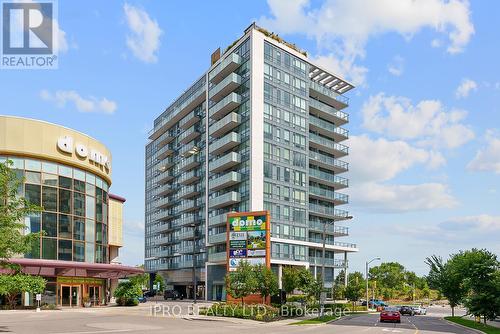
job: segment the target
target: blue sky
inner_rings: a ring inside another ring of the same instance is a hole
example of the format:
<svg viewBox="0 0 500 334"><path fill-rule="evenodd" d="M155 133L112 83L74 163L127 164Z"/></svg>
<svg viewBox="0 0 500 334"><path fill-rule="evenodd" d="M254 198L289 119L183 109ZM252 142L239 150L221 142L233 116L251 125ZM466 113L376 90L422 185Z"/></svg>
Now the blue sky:
<svg viewBox="0 0 500 334"><path fill-rule="evenodd" d="M308 50L311 57L356 84L357 88L349 94L351 165L350 211L355 218L349 223L351 236L344 241L357 242L361 251L351 257L351 270L362 270L366 259L379 256L385 261L398 261L420 274L426 274L425 257L434 254L445 256L460 249L485 247L499 254L500 250L500 50L499 3L495 1L421 0L284 1L129 1L59 1L59 68L55 70L21 71L0 70L2 113L46 120L82 131L104 142L113 153L113 192L127 198L125 214L125 242L121 258L126 264L141 264L143 256L144 148L153 120L176 97L208 68L211 53L219 46L226 48L253 21Z"/></svg>

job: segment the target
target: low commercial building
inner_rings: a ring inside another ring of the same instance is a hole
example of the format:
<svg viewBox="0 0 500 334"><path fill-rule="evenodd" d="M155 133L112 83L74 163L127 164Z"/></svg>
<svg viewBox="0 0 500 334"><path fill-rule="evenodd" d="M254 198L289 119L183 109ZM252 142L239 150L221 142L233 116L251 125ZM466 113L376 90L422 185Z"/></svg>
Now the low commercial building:
<svg viewBox="0 0 500 334"><path fill-rule="evenodd" d="M87 135L58 125L37 120L8 116L0 116L0 162L8 160L13 162L13 168L19 177L25 179L19 193L32 203L44 207L41 213L25 217L26 233L45 231L28 254L10 260L20 265L25 273L43 276L48 282L42 298L42 303L66 306L82 306L83 296L88 296L94 305L107 303L118 278L139 274L143 269L121 265L118 260L119 248L123 246L122 230L124 198L110 194L112 162L111 153L103 144ZM24 305L33 305L35 296L26 293L22 297Z"/></svg>

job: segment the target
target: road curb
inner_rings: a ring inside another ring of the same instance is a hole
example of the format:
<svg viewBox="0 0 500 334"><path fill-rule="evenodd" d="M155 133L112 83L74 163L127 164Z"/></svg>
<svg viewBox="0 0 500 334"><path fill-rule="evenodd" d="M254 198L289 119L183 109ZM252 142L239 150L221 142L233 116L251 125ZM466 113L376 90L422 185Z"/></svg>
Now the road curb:
<svg viewBox="0 0 500 334"><path fill-rule="evenodd" d="M449 324L454 325L454 326L459 328L466 329L475 333L481 334L485 334L485 332L472 328L459 324L456 323L448 320L444 318L440 318Z"/></svg>

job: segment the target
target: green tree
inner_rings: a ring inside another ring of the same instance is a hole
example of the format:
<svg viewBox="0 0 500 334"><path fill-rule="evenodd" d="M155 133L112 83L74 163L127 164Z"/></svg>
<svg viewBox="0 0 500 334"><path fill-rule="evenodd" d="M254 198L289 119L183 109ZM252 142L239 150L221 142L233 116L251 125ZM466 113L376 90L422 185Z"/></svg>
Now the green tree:
<svg viewBox="0 0 500 334"><path fill-rule="evenodd" d="M8 267L17 271L21 268L8 262L9 259L16 255L27 253L31 250L32 246L39 242L40 233L25 233L26 227L24 223L24 219L27 215L34 214L41 212L42 208L32 204L23 197L18 196L18 190L22 185L23 180L19 178L15 172L11 169L12 161L8 160L0 164L0 267Z"/></svg>
<svg viewBox="0 0 500 334"><path fill-rule="evenodd" d="M291 294L294 290L298 288L299 284L299 281L296 267L288 266L284 266L282 272L282 287L284 291L288 294Z"/></svg>
<svg viewBox="0 0 500 334"><path fill-rule="evenodd" d="M371 283L372 282L376 281L377 288L381 291L383 295L389 299L391 299L395 297L397 293L405 290L406 274L405 268L400 264L396 262L387 262L380 265L370 268L369 275Z"/></svg>
<svg viewBox="0 0 500 334"><path fill-rule="evenodd" d="M129 280L143 289L147 288L148 287L149 279L149 274L147 273L143 273L145 274L137 275L132 277L131 276Z"/></svg>
<svg viewBox="0 0 500 334"><path fill-rule="evenodd" d="M345 298L350 301L352 302L353 307L353 311L355 311L355 304L363 295L364 291L364 287L363 282L355 277L352 278L354 279L350 280L349 280L348 284L345 289Z"/></svg>
<svg viewBox="0 0 500 334"><path fill-rule="evenodd" d="M123 306L134 306L138 305L138 301L137 297L142 296L142 291L139 285L133 282L130 281L126 282L121 282L117 287L114 292L114 296L117 300L117 304Z"/></svg>
<svg viewBox="0 0 500 334"><path fill-rule="evenodd" d="M314 276L308 269L302 267L297 270L298 284L297 288L306 294L307 294L309 298L315 297L313 298L319 299L320 293L322 292L323 288L322 282L321 278L317 279Z"/></svg>
<svg viewBox="0 0 500 334"><path fill-rule="evenodd" d="M46 280L39 276L28 275L26 274L17 273L10 275L0 275L0 295L5 296L10 308L15 308L16 304L16 299L19 294L24 292L37 293L41 293L45 290Z"/></svg>
<svg viewBox="0 0 500 334"><path fill-rule="evenodd" d="M278 278L271 269L263 265L258 265L254 267L255 276L257 283L257 289L262 297L263 299L263 303L265 303L266 297L277 294L279 290L278 287Z"/></svg>
<svg viewBox="0 0 500 334"><path fill-rule="evenodd" d="M452 310L452 316L454 316L455 307L460 304L467 292L467 288L463 283L463 273L460 272L460 268L457 264L457 260L451 261L444 263L442 258L435 255L427 258L425 262L429 266L430 270L429 274L427 278L430 287L439 290L442 295L446 297Z"/></svg>
<svg viewBox="0 0 500 334"><path fill-rule="evenodd" d="M244 303L244 297L245 297L257 291L258 283L256 277L255 272L252 266L246 261L241 261L235 271L229 272L226 275L225 280L226 286L226 290L233 298L240 299L242 304Z"/></svg>
<svg viewBox="0 0 500 334"><path fill-rule="evenodd" d="M164 280L162 276L158 273L155 275L154 284L156 285L157 289L158 292L163 293L165 286Z"/></svg>

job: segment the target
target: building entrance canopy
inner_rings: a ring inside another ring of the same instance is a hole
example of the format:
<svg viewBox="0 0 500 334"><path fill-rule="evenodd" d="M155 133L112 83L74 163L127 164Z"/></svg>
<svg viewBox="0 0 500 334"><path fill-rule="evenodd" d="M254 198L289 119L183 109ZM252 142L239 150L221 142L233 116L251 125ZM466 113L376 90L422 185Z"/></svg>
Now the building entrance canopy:
<svg viewBox="0 0 500 334"><path fill-rule="evenodd" d="M32 275L49 276L89 277L110 279L123 278L144 273L143 269L139 268L115 264L90 263L69 261L46 260L40 259L31 259L19 258L9 260L10 263L20 265L23 273ZM0 270L0 273L5 273L7 272L4 270Z"/></svg>

